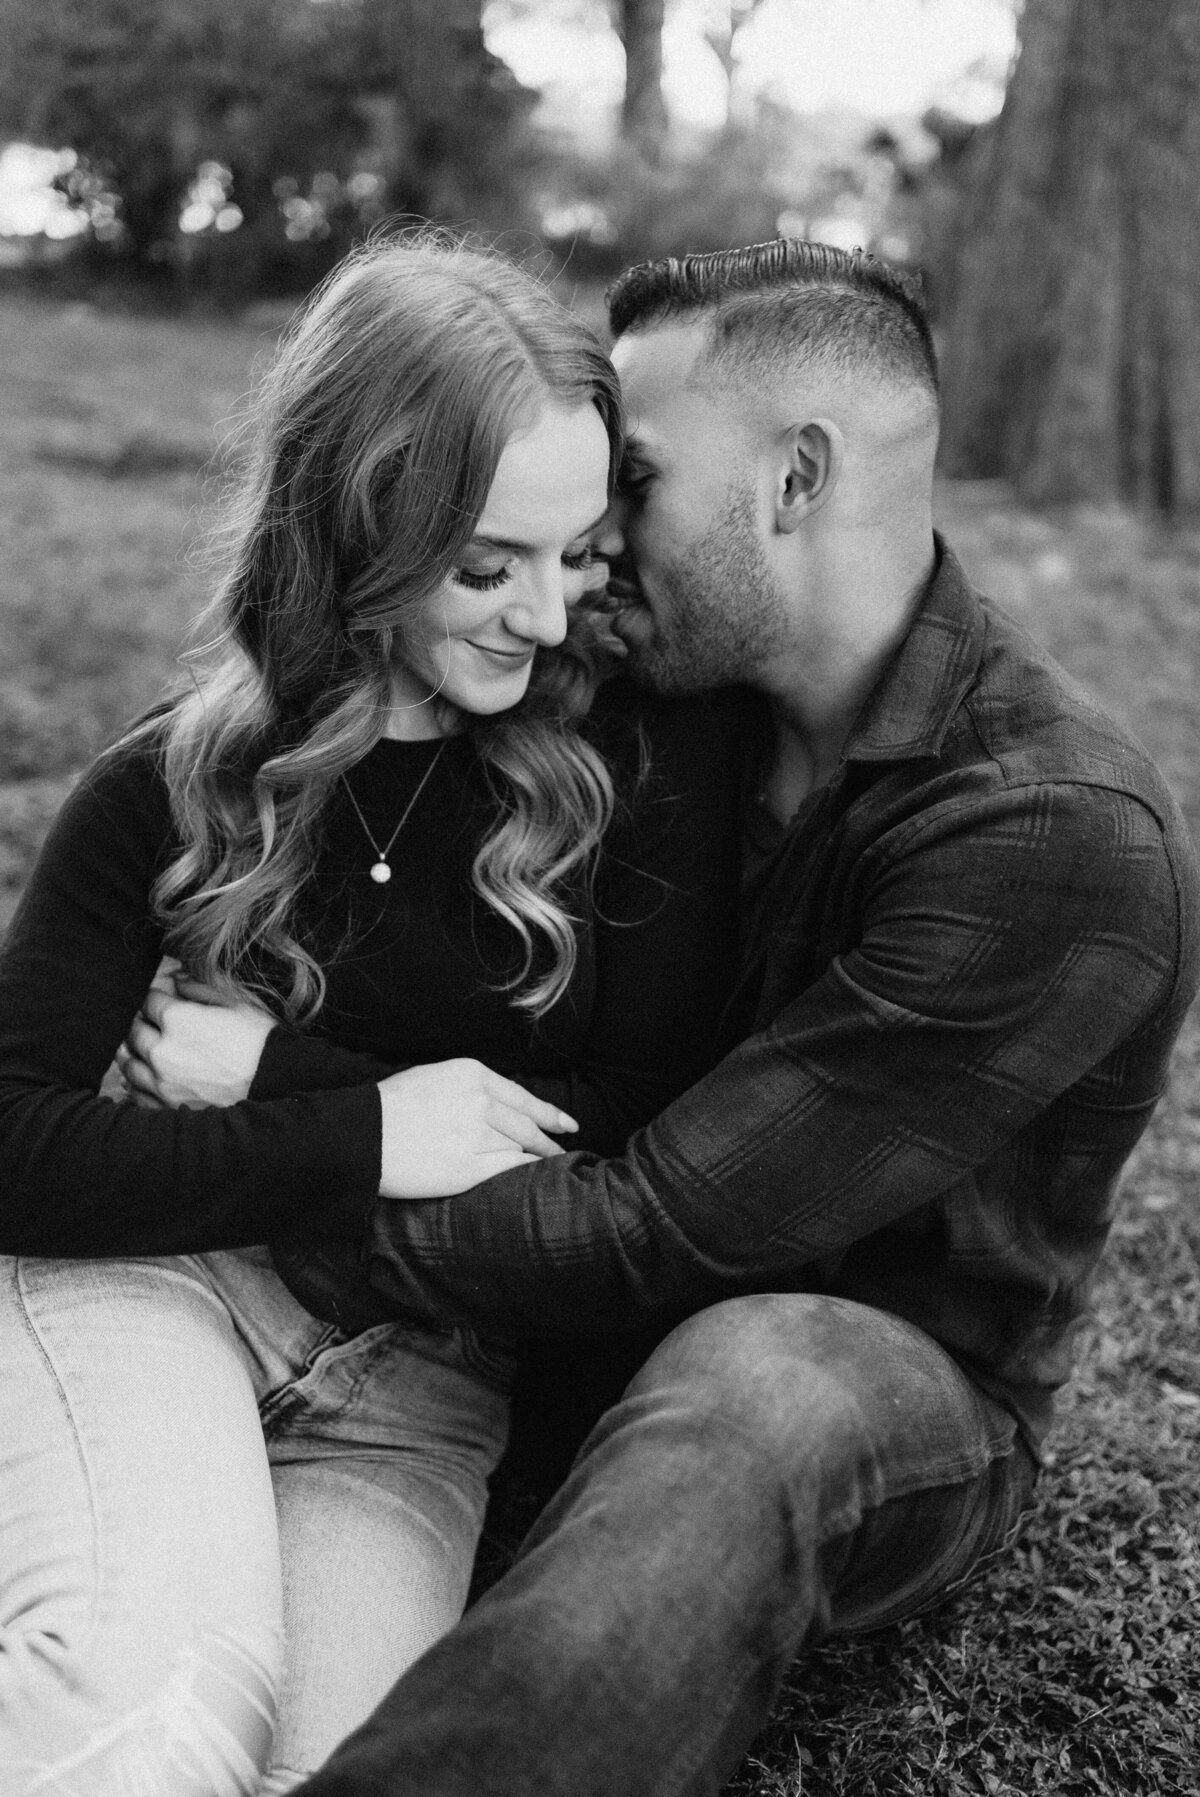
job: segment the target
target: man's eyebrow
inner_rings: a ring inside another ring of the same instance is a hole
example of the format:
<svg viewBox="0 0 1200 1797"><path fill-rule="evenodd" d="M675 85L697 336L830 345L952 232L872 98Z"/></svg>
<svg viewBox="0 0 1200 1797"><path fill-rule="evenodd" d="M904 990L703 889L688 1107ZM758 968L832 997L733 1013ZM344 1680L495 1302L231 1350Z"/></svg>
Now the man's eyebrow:
<svg viewBox="0 0 1200 1797"><path fill-rule="evenodd" d="M478 533L470 539L468 547L478 547L519 552L537 547L524 540L492 535L488 533ZM607 515L608 508L606 508L591 522L580 529L571 540L584 536L597 529Z"/></svg>

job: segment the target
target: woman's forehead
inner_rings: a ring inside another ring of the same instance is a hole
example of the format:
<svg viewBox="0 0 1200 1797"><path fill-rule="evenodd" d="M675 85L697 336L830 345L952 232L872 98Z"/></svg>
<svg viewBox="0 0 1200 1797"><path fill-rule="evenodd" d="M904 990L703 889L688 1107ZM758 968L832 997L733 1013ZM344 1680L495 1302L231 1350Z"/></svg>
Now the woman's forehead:
<svg viewBox="0 0 1200 1797"><path fill-rule="evenodd" d="M544 539L561 537L565 542L585 533L599 518L606 506L610 454L608 434L598 411L590 403L577 407L546 406L528 429L513 437L502 452L475 535L509 546L535 546Z"/></svg>

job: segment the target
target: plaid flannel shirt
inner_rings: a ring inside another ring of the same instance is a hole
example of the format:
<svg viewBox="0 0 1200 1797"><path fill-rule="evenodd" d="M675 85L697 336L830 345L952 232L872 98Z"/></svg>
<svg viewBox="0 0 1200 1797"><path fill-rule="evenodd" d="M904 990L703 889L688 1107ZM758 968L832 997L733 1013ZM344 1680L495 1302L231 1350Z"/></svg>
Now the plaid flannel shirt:
<svg viewBox="0 0 1200 1797"><path fill-rule="evenodd" d="M377 1204L359 1265L382 1315L401 1311L520 1335L600 1334L660 1324L744 1292L806 1290L845 1296L915 1321L1017 1415L1032 1446L1045 1430L1053 1391L1068 1375L1089 1282L1111 1221L1117 1176L1165 1087L1170 1049L1200 976L1195 858L1184 822L1149 758L1013 623L970 589L954 556L939 543L938 568L907 636L858 718L836 777L807 801L754 882L741 980L727 1014L725 1059L610 1160L574 1153L504 1174L448 1202Z"/></svg>

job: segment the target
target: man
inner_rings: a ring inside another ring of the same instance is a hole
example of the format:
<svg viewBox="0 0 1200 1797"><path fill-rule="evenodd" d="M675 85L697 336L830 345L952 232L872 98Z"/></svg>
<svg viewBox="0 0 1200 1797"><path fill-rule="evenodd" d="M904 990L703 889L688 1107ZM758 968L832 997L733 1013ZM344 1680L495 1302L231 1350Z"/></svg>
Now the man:
<svg viewBox="0 0 1200 1797"><path fill-rule="evenodd" d="M656 1329L664 1339L600 1422L513 1566L303 1789L313 1797L715 1793L767 1716L788 1660L826 1629L872 1626L920 1610L1015 1533L1111 1214L1116 1177L1164 1087L1169 1049L1198 981L1197 880L1184 826L1147 758L1012 624L976 596L930 522L938 385L927 324L910 284L867 257L781 242L632 269L611 295L615 350L631 417L626 529L639 587L621 627L642 677L676 692L738 682L755 693L764 757L749 814L743 975L726 1020L726 1059L611 1161L570 1154L504 1175L447 1204L379 1205L365 1265L381 1306L546 1336Z"/></svg>

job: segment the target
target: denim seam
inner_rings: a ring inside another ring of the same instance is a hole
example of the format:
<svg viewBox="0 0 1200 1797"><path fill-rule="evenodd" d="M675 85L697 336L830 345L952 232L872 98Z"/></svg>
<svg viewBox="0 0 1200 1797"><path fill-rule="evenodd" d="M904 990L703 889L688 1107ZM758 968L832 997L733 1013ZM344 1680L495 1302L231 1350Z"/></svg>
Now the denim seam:
<svg viewBox="0 0 1200 1797"><path fill-rule="evenodd" d="M1011 1457L1017 1448L1019 1437L1014 1420L1007 1441L994 1435L979 1453L942 1460L935 1469L914 1468L875 1503L865 1506L873 1511L886 1503L924 1491L962 1484L981 1475L997 1462ZM745 1427L740 1417L722 1409L714 1412L724 1427L760 1458L771 1459L759 1436ZM851 1505L838 1513L839 1524L818 1539L821 1546L857 1524L863 1511ZM844 1515L847 1523L840 1522Z"/></svg>
<svg viewBox="0 0 1200 1797"><path fill-rule="evenodd" d="M851 1633L869 1633L913 1618L946 1601L973 1580L985 1566L1005 1553L1013 1546L1021 1531L1028 1506L1023 1504L1004 1529L1001 1538L981 1547L971 1558L966 1568L952 1577L938 1579L936 1568L929 1568L912 1593L894 1608L894 1613L887 1612L864 1628L854 1628ZM912 1487L887 1495L880 1503L865 1505L840 1528L832 1528L820 1541L821 1548L860 1526L864 1513L874 1514L895 1498L911 1496L915 1491L962 1488L970 1481L959 1479ZM941 1553L940 1566L953 1562L969 1532L970 1514L961 1520L952 1544ZM1015 1439L1008 1453L993 1455L974 1477L979 1477L1003 1460L1014 1458L1019 1441ZM831 1625L831 1634L843 1633L836 1625Z"/></svg>
<svg viewBox="0 0 1200 1797"><path fill-rule="evenodd" d="M22 1317L57 1391L69 1425L87 1496L91 1526L92 1552L92 1587L86 1628L80 1640L80 1651L89 1644L94 1635L104 1577L104 1559L100 1521L100 1511L93 1474L84 1447L83 1437L65 1385L53 1356L31 1312L23 1272L23 1257L17 1257L14 1268L14 1283Z"/></svg>
<svg viewBox="0 0 1200 1797"><path fill-rule="evenodd" d="M1005 1447L999 1447L981 1457L962 1458L952 1464L939 1467L937 1477L919 1475L892 1485L874 1501L860 1504L851 1502L838 1511L818 1540L821 1548L859 1525L865 1512L875 1513L889 1503L923 1492L960 1487L981 1476L1000 1461L1011 1459L1016 1447L1016 1438Z"/></svg>
<svg viewBox="0 0 1200 1797"><path fill-rule="evenodd" d="M271 1388L258 1403L259 1417L265 1429L282 1417L286 1418L302 1400L304 1387L312 1380L318 1369L317 1363L332 1349L353 1347L353 1342L341 1340L341 1331L334 1325L329 1325L305 1356L302 1370Z"/></svg>

